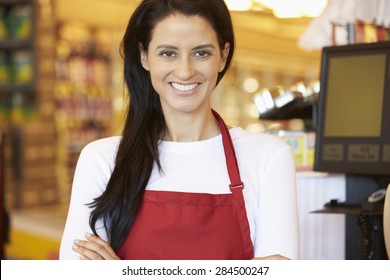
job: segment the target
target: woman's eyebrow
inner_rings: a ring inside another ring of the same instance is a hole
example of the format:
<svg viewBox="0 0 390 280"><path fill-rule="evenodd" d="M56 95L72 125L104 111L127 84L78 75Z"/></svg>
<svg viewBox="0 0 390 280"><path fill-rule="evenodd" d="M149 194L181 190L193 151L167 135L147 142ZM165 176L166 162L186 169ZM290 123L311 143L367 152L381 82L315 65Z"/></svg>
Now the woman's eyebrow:
<svg viewBox="0 0 390 280"><path fill-rule="evenodd" d="M178 48L172 45L160 45L156 47L156 50L163 49L168 49L166 48L171 49L178 50Z"/></svg>
<svg viewBox="0 0 390 280"><path fill-rule="evenodd" d="M193 49L193 50L197 50L201 49L210 48L215 49L215 46L212 44L203 44L205 45L200 45L194 48Z"/></svg>
<svg viewBox="0 0 390 280"><path fill-rule="evenodd" d="M156 47L156 50L163 49L169 49L178 50L178 47L176 47L172 45L163 44L165 45L160 45ZM202 44L204 45L200 45L193 48L192 50L197 50L201 49L210 48L215 49L215 46L212 44Z"/></svg>

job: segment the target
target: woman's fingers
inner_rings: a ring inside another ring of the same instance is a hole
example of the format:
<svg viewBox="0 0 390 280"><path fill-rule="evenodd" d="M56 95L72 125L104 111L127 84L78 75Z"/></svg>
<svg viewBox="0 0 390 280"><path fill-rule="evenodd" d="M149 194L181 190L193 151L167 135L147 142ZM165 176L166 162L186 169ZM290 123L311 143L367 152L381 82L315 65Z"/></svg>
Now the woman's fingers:
<svg viewBox="0 0 390 280"><path fill-rule="evenodd" d="M88 241L80 240L75 240L72 249L78 253L80 254L80 259L83 260L102 260L103 258L101 255L95 252L96 248L94 248L87 243L89 243Z"/></svg>
<svg viewBox="0 0 390 280"><path fill-rule="evenodd" d="M104 240L100 238L95 235L94 235L87 233L86 236L87 240L88 240L95 243L100 244L104 249L110 255L112 259L116 259L119 260L119 258L116 254L112 248L109 244L109 243Z"/></svg>
<svg viewBox="0 0 390 280"><path fill-rule="evenodd" d="M86 235L87 240L75 240L74 243L73 249L81 255L81 259L86 260L117 260L119 259L112 248L107 242L96 236L89 234Z"/></svg>

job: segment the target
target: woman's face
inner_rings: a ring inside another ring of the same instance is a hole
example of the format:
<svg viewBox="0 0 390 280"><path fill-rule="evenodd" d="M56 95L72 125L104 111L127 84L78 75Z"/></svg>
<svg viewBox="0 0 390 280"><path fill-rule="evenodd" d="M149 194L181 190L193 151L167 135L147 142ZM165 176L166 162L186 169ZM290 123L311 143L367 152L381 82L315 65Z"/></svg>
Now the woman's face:
<svg viewBox="0 0 390 280"><path fill-rule="evenodd" d="M216 33L210 23L201 17L197 16L187 16L176 14L168 17L157 23L153 31L151 41L147 52L141 49L141 59L143 67L150 72L152 84L157 93L159 94L164 114L183 112L181 113L189 113L200 112L210 108L210 96L216 85L218 74L224 69L229 51L229 44L227 43L223 51L220 49Z"/></svg>

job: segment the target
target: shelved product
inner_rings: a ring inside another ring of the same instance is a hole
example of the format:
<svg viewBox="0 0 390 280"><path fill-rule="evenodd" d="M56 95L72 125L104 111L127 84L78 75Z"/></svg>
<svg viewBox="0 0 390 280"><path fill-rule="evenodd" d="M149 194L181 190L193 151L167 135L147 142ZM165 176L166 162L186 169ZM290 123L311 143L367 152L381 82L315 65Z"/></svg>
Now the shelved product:
<svg viewBox="0 0 390 280"><path fill-rule="evenodd" d="M2 93L0 99L0 123L8 120L19 121L24 118L29 117L33 108L35 100L34 83L35 54L34 37L34 12L32 0L26 0L12 1L9 0L0 2L0 92Z"/></svg>
<svg viewBox="0 0 390 280"><path fill-rule="evenodd" d="M54 73L54 27L53 0L40 1L36 0L2 0L0 5L0 117L1 131L4 135L4 154L5 158L4 169L5 202L10 209L57 203L58 199L57 179L55 167L56 159L56 136L55 131L53 97Z"/></svg>
<svg viewBox="0 0 390 280"><path fill-rule="evenodd" d="M55 89L56 109L56 121L59 140L58 151L58 169L60 173L61 188L64 200L68 196L75 166L81 149L88 143L96 139L110 135L112 114L112 93L110 73L111 64L110 49L110 44L108 32L101 28L91 27L84 24L72 22L58 23L57 32L56 83Z"/></svg>

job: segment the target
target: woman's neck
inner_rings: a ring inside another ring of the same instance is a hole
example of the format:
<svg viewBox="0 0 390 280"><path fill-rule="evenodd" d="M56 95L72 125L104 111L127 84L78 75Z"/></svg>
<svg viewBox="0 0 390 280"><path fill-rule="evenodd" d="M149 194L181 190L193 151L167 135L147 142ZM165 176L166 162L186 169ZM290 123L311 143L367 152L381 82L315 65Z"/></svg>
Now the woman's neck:
<svg viewBox="0 0 390 280"><path fill-rule="evenodd" d="M207 114L191 114L169 115L165 115L165 119L167 128L164 136L163 140L167 141L180 142L191 142L205 140L216 136L220 134L220 130L218 121L215 118L210 110Z"/></svg>

